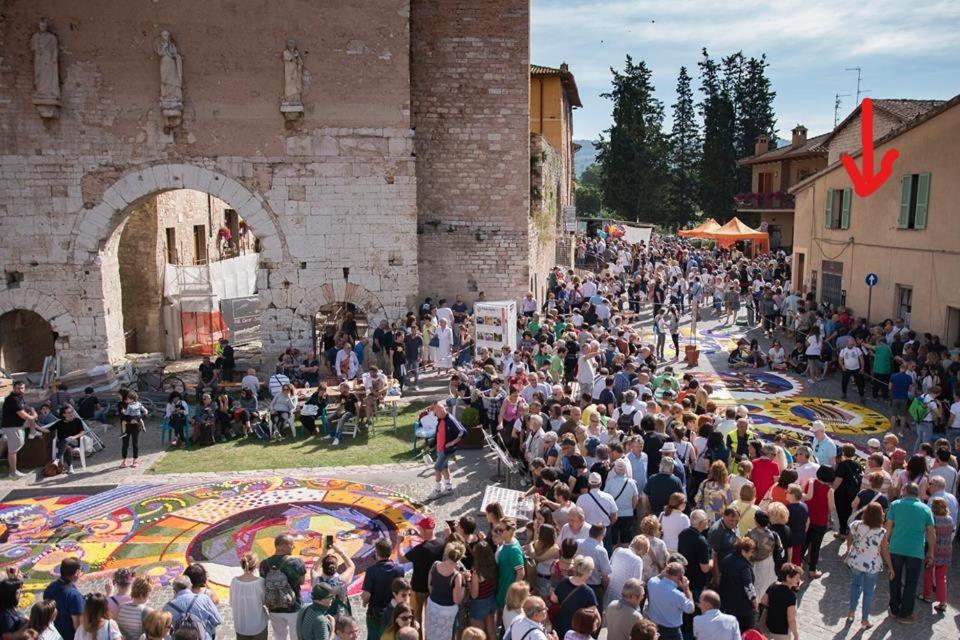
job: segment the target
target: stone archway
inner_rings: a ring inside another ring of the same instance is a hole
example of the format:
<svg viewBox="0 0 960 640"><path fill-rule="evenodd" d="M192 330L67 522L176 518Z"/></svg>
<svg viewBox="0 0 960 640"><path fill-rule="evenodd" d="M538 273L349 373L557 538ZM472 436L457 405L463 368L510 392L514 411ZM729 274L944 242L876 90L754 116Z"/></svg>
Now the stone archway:
<svg viewBox="0 0 960 640"><path fill-rule="evenodd" d="M34 313L48 323L55 335L54 347L56 353L65 356L62 369L69 372L75 363L68 357L70 337L79 336L77 323L67 309L55 298L32 288L26 287L0 291L0 317L12 311L24 310Z"/></svg>
<svg viewBox="0 0 960 640"><path fill-rule="evenodd" d="M78 214L73 236L72 254L74 263L81 264L94 259L105 247L111 237L121 225L129 208L145 197L164 191L178 189L191 189L208 193L226 202L250 225L261 244L261 258L263 262L278 263L289 256L286 239L278 219L264 198L236 180L220 172L190 164L158 164L125 173L102 193L99 204Z"/></svg>
<svg viewBox="0 0 960 640"><path fill-rule="evenodd" d="M301 318L312 319L320 307L335 303L349 303L364 309L367 315L371 321L377 321L387 317L386 311L377 296L359 284L339 280L328 282L308 290L296 309L296 315Z"/></svg>
<svg viewBox="0 0 960 640"><path fill-rule="evenodd" d="M95 265L97 280L91 280L87 295L101 300L104 309L97 319L98 346L103 343L105 360L113 363L126 355L126 343L124 334L118 250L124 224L136 206L148 198L164 192L187 189L209 194L223 201L247 223L260 244L258 270L266 272L291 260L284 233L277 217L262 196L228 175L212 169L186 164L156 164L123 173L98 196L89 197L98 204L78 213L70 254L75 264ZM265 273L259 273L258 279L264 282L268 280Z"/></svg>

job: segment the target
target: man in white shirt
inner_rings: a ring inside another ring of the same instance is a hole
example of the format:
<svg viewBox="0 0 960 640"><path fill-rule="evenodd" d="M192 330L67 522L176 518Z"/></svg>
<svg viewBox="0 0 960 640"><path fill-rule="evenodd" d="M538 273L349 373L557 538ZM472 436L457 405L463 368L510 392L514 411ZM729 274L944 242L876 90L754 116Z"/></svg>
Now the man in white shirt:
<svg viewBox="0 0 960 640"><path fill-rule="evenodd" d="M956 401L950 406L950 416L948 424L948 428L960 430L960 397L958 397Z"/></svg>
<svg viewBox="0 0 960 640"><path fill-rule="evenodd" d="M443 319L447 319L447 326L453 327L454 323L454 314L447 300L441 298L438 303L438 307L436 313L437 320Z"/></svg>
<svg viewBox="0 0 960 640"><path fill-rule="evenodd" d="M855 338L855 341L851 342L845 347L841 349L839 355L842 372L841 385L843 399L847 399L847 393L850 376L854 378L857 387L861 402L864 400L864 378L863 374L864 362L864 353L860 346L860 340Z"/></svg>
<svg viewBox="0 0 960 640"><path fill-rule="evenodd" d="M532 317L537 310L538 306L537 301L533 296L533 292L528 292L522 301L520 306L522 315L528 317Z"/></svg>
<svg viewBox="0 0 960 640"><path fill-rule="evenodd" d="M603 298L597 306L596 304L596 313L599 320L603 325L608 325L611 315L611 309L610 304L607 298Z"/></svg>
<svg viewBox="0 0 960 640"><path fill-rule="evenodd" d="M621 598L623 588L629 579L643 580L643 557L649 550L649 544L645 537L638 535L633 538L628 547L617 547L610 559L611 568L609 581L603 604L605 608L612 601Z"/></svg>
<svg viewBox="0 0 960 640"><path fill-rule="evenodd" d="M579 496L575 504L583 510L585 521L592 524L600 524L607 528L617 521L618 513L618 508L613 496L600 489L602 479L599 473L593 472L588 476L589 491Z"/></svg>
<svg viewBox="0 0 960 640"><path fill-rule="evenodd" d="M811 459L811 452L809 447L805 445L800 445L794 453L794 468L797 473L798 477L797 481L800 486L805 488L808 482L815 478L820 465Z"/></svg>
<svg viewBox="0 0 960 640"><path fill-rule="evenodd" d="M585 299L589 299L591 297L596 294L598 288L596 284L593 280L592 276L590 276L581 284L580 289L581 296Z"/></svg>

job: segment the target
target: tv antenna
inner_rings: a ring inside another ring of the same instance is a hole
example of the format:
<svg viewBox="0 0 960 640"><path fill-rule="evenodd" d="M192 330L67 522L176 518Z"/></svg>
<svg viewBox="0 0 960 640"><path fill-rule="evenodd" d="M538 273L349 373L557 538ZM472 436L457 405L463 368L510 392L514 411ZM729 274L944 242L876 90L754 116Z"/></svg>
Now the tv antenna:
<svg viewBox="0 0 960 640"><path fill-rule="evenodd" d="M835 94L834 113L834 128L836 128L839 122L839 113L842 101L841 102L841 98L846 97L850 97L850 94Z"/></svg>
<svg viewBox="0 0 960 640"><path fill-rule="evenodd" d="M861 96L861 94L870 92L870 89L864 90L861 89L862 72L862 68L859 66L855 67L849 68L844 69L847 71L857 71L857 81L856 100L856 104L859 105Z"/></svg>

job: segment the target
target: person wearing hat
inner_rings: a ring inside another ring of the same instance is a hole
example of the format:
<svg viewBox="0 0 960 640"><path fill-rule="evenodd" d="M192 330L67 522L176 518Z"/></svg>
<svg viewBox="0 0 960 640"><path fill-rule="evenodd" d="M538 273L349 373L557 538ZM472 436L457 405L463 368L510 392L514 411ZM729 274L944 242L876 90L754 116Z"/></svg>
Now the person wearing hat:
<svg viewBox="0 0 960 640"><path fill-rule="evenodd" d="M297 616L296 628L299 640L327 640L332 636L335 623L333 618L328 612L333 602L335 594L334 590L330 585L320 582L313 586L311 593L312 603L302 608Z"/></svg>
<svg viewBox="0 0 960 640"><path fill-rule="evenodd" d="M411 588L411 595L410 604L417 622L422 622L422 615L429 593L428 583L430 570L434 563L442 561L444 543L435 537L435 530L436 524L434 518L426 516L419 520L417 526L422 542L408 550L404 556L404 561L412 563Z"/></svg>
<svg viewBox="0 0 960 640"><path fill-rule="evenodd" d="M613 496L601 489L603 479L599 473L593 472L588 475L588 491L578 497L576 503L584 512L586 521L593 524L601 524L609 529L616 521L618 517L618 508Z"/></svg>
<svg viewBox="0 0 960 640"><path fill-rule="evenodd" d="M821 420L816 420L811 425L811 430L813 434L812 448L814 459L821 465L832 467L836 466L836 460L838 448L835 442L825 434L825 425Z"/></svg>

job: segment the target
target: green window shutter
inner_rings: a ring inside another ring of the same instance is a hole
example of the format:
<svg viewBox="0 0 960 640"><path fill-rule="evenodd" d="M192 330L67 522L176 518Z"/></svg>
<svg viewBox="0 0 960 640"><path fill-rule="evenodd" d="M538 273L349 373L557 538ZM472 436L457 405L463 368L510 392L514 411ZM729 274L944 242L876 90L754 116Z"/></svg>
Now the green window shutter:
<svg viewBox="0 0 960 640"><path fill-rule="evenodd" d="M842 191L841 212L840 229L849 229L850 215L852 196L852 191L849 187Z"/></svg>
<svg viewBox="0 0 960 640"><path fill-rule="evenodd" d="M898 228L903 229L908 228L911 197L912 176L909 174L904 174L901 179L902 190L901 195L901 204L899 216L897 224Z"/></svg>
<svg viewBox="0 0 960 640"><path fill-rule="evenodd" d="M927 223L929 199L929 195L931 180L931 173L921 173L918 177L918 190L916 204L915 229L925 229Z"/></svg>
<svg viewBox="0 0 960 640"><path fill-rule="evenodd" d="M833 222L832 217L834 197L834 189L828 189L826 196L825 221L825 228L833 228Z"/></svg>

